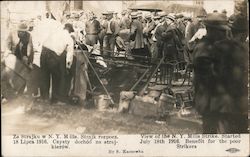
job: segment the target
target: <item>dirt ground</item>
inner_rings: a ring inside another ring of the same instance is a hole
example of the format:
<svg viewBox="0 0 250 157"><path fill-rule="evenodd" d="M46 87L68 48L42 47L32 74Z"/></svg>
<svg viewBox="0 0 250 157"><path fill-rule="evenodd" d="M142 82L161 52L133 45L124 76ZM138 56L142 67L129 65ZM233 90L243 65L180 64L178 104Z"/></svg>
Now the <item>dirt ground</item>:
<svg viewBox="0 0 250 157"><path fill-rule="evenodd" d="M106 111L99 111L95 108L87 109L82 106L64 105L58 105L44 104L36 102L31 98L26 98L22 96L9 101L1 105L2 119L2 133L6 135L7 134L21 133L25 134L36 133L74 133L97 134L131 134L154 133L162 133L166 134L177 133L201 133L201 125L200 123L188 121L180 119L176 116L172 116L167 122L162 124L156 123L156 119L152 118L145 118L126 113L122 114L117 112L116 109L110 109Z"/></svg>

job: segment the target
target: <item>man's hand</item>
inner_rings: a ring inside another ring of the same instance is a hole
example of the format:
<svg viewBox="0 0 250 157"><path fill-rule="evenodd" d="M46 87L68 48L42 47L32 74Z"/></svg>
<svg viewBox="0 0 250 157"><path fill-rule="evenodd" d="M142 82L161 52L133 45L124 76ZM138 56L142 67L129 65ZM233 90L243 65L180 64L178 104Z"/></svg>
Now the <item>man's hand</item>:
<svg viewBox="0 0 250 157"><path fill-rule="evenodd" d="M72 64L72 62L66 62L66 69L70 69Z"/></svg>

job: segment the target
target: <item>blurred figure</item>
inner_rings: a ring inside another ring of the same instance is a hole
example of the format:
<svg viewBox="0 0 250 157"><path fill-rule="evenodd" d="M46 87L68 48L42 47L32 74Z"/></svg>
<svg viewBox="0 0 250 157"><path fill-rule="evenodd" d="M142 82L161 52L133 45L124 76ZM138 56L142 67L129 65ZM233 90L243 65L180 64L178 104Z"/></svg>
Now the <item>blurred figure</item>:
<svg viewBox="0 0 250 157"><path fill-rule="evenodd" d="M227 32L229 29L226 16L219 13L212 13L207 16L204 22L206 26L207 34L198 43L194 50L194 83L195 95L194 100L197 111L202 115L203 125L203 133L207 134L214 133L224 134L241 133L247 133L248 121L247 122L248 115L247 102L247 71L248 67L247 63L248 61L247 52L241 44L227 37Z"/></svg>

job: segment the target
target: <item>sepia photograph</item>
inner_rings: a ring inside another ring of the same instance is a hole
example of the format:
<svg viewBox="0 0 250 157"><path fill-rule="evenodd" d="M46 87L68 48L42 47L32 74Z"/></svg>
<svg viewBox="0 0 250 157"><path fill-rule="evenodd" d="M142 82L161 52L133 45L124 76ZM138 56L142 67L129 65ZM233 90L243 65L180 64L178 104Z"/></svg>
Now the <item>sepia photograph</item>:
<svg viewBox="0 0 250 157"><path fill-rule="evenodd" d="M213 143L210 138L233 138L224 143L244 145L236 139L249 134L250 114L249 101L249 2L245 0L168 0L146 1L139 0L95 1L77 1L67 0L63 1L1 1L1 125L2 137L11 137L15 146L23 144L28 146L23 148L24 154L17 154L7 150L5 156L37 156L34 148L31 155L26 154L29 144L45 144L49 141L40 139L45 134L49 138L59 138L59 134L64 134L63 138L77 139L80 134L82 139L114 139L101 144L114 145L119 134L118 146L122 138L126 141L126 135L141 135L138 143L142 145L152 144L145 139L145 134L159 135L162 139L154 142L164 144L166 139L177 133L182 140L184 134L189 138L198 138L193 142L185 138L185 145L177 139L168 140L168 143L177 143L176 149L188 148L193 149L188 143L204 143L203 138L209 143ZM121 156L148 156L143 150L112 150L108 149L106 156ZM70 141L53 141L50 149L62 149L62 144L69 145ZM241 151L232 145L224 151L234 154ZM4 150L12 149L10 143L2 141ZM85 141L77 141L73 144L93 144ZM73 155L83 155L78 149ZM65 156L57 152L50 156ZM244 144L249 151L249 140ZM43 156L43 152L39 152L38 156ZM88 155L97 153L90 151ZM34 143L33 139L40 140Z"/></svg>

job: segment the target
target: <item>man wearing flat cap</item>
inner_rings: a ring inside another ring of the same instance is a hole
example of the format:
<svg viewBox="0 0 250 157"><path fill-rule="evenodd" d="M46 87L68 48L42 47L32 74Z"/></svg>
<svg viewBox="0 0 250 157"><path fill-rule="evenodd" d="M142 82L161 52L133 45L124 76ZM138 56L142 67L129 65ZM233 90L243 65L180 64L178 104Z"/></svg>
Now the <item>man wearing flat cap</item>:
<svg viewBox="0 0 250 157"><path fill-rule="evenodd" d="M194 103L197 111L202 115L203 125L203 133L218 133L222 134L225 133L229 134L236 133L247 133L248 121L247 122L248 115L247 102L247 77L248 61L247 52L241 44L227 37L227 32L229 29L227 19L225 15L220 13L212 13L207 15L207 18L203 21L206 27L207 33L198 43L195 48L193 53L194 57L194 92L195 90Z"/></svg>

